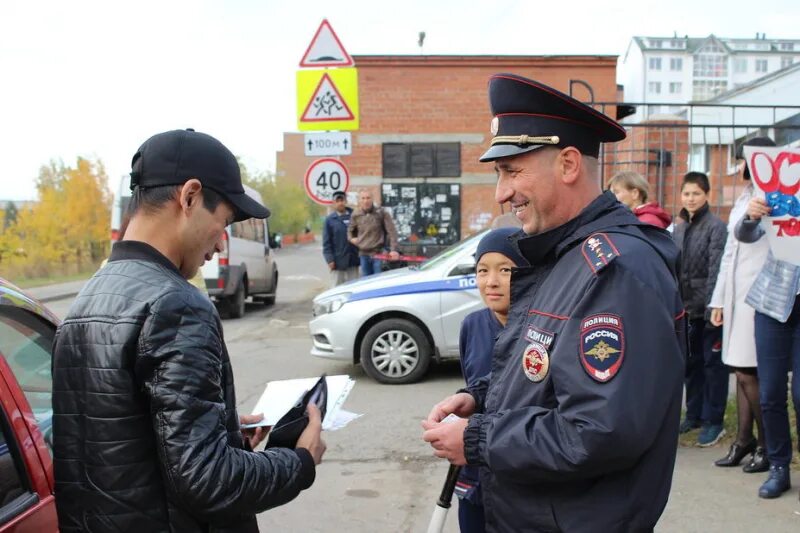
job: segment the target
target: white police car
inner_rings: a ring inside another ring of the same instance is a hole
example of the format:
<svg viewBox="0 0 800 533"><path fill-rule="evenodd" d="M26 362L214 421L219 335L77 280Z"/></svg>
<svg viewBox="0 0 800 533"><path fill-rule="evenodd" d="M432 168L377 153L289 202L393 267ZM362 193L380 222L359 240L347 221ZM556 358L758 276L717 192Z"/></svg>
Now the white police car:
<svg viewBox="0 0 800 533"><path fill-rule="evenodd" d="M308 325L314 343L310 354L318 357L348 360L361 364L368 375L382 383L400 384L413 382L422 378L432 360L457 359L460 326L464 316L484 306L476 287L474 253L485 232L481 232L445 250L419 266L393 270L340 285L318 295L313 302L313 318Z"/></svg>

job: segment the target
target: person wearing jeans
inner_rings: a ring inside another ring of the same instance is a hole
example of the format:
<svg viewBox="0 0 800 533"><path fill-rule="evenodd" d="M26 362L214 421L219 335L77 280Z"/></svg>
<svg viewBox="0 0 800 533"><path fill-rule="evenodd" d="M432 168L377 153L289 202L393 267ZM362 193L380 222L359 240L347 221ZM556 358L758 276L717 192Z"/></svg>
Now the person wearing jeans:
<svg viewBox="0 0 800 533"><path fill-rule="evenodd" d="M373 256L382 252L388 241L389 255L390 260L397 260L399 256L398 249L398 234L390 212L382 207L375 206L370 191L364 189L359 192L359 208L353 212L348 229L348 239L358 250L362 276L367 276L381 272L382 262Z"/></svg>
<svg viewBox="0 0 800 533"><path fill-rule="evenodd" d="M708 425L722 426L725 411L728 388L728 371L722 361L721 348L722 328L712 326L704 318L689 320L689 333L690 355L687 361L686 378L686 396L687 400L686 419L706 422Z"/></svg>
<svg viewBox="0 0 800 533"><path fill-rule="evenodd" d="M710 210L708 199L710 185L707 175L697 172L690 172L685 175L681 190L682 209L679 215L681 221L675 226L674 235L676 243L681 250L681 265L679 273L681 293L690 324L690 349L687 360L685 377L687 413L680 427L681 434L702 426L697 439L697 446L706 447L716 444L725 433L723 421L728 389L728 371L722 362L721 343L721 328L709 324L710 312L708 308L716 282L727 235L726 225Z"/></svg>
<svg viewBox="0 0 800 533"><path fill-rule="evenodd" d="M765 431L767 454L770 465L769 476L759 489L759 498L776 498L791 488L789 464L792 458L792 446L787 405L787 388L788 374L792 371L791 394L796 412L800 413L800 298L800 266L779 260L771 252L747 295L747 303L756 310L754 322L758 371L760 386L760 402ZM736 226L736 237L743 242L755 242L765 235L759 223L760 219L772 213L772 208L763 198L755 197L748 204L747 213Z"/></svg>

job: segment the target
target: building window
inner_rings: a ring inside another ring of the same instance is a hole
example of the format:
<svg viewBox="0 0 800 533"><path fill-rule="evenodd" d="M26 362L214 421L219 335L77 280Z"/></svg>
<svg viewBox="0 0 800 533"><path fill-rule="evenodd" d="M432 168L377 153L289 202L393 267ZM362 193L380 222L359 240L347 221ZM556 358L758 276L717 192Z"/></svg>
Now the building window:
<svg viewBox="0 0 800 533"><path fill-rule="evenodd" d="M691 145L689 157L689 171L707 172L709 165L709 153L706 149L706 145Z"/></svg>
<svg viewBox="0 0 800 533"><path fill-rule="evenodd" d="M650 57L648 63L650 71L651 70L661 70L661 58L659 57Z"/></svg>
<svg viewBox="0 0 800 533"><path fill-rule="evenodd" d="M727 89L727 80L695 80L693 83L693 100L706 100L716 96Z"/></svg>
<svg viewBox="0 0 800 533"><path fill-rule="evenodd" d="M661 82L648 82L648 91L653 94L660 94L661 92Z"/></svg>
<svg viewBox="0 0 800 533"><path fill-rule="evenodd" d="M694 64L693 73L694 77L709 78L726 78L728 74L728 59L725 50L721 47L713 43L704 47L694 58Z"/></svg>
<svg viewBox="0 0 800 533"><path fill-rule="evenodd" d="M793 58L791 57L784 57L782 58L781 59L781 68L786 68L793 64Z"/></svg>
<svg viewBox="0 0 800 533"><path fill-rule="evenodd" d="M768 63L766 59L757 59L755 62L755 71L759 73L766 73L767 71Z"/></svg>
<svg viewBox="0 0 800 533"><path fill-rule="evenodd" d="M675 58L670 58L670 70L673 71L681 71L683 67L683 59L679 57Z"/></svg>
<svg viewBox="0 0 800 533"><path fill-rule="evenodd" d="M794 50L794 43L780 43L780 50L785 51L790 51Z"/></svg>
<svg viewBox="0 0 800 533"><path fill-rule="evenodd" d="M682 91L682 83L680 82L670 82L669 85L669 90L670 94L680 94Z"/></svg>
<svg viewBox="0 0 800 533"><path fill-rule="evenodd" d="M734 73L747 73L747 58L736 58L734 61Z"/></svg>
<svg viewBox="0 0 800 533"><path fill-rule="evenodd" d="M384 143L382 156L383 176L387 178L406 177L461 177L460 156L460 143Z"/></svg>
<svg viewBox="0 0 800 533"><path fill-rule="evenodd" d="M662 48L663 44L662 40L658 39L650 39L649 42L650 47L655 48Z"/></svg>
<svg viewBox="0 0 800 533"><path fill-rule="evenodd" d="M678 49L683 49L684 47L684 43L682 40L678 39L672 39L670 43L671 48Z"/></svg>

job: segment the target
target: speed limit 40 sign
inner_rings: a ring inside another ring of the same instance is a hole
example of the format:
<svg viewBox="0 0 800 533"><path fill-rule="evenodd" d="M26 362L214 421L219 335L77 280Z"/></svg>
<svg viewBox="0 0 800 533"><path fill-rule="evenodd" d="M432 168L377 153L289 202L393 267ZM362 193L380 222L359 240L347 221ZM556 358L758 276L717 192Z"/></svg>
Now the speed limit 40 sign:
<svg viewBox="0 0 800 533"><path fill-rule="evenodd" d="M307 194L314 202L324 205L329 205L333 203L332 197L334 192L340 191L346 192L349 187L349 175L348 171L342 162L338 160L330 158L323 158L315 161L311 164L306 172L304 183Z"/></svg>

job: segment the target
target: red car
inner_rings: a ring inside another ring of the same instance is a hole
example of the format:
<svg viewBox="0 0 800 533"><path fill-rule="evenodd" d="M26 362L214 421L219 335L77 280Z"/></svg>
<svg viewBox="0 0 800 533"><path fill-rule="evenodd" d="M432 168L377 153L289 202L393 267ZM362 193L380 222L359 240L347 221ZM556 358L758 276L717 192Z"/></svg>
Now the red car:
<svg viewBox="0 0 800 533"><path fill-rule="evenodd" d="M59 320L43 306L5 280L0 279L0 533L46 533L58 531L54 491L53 465L51 451L52 409L52 376L51 371L52 343Z"/></svg>

